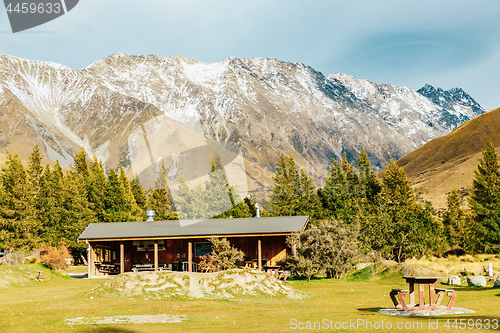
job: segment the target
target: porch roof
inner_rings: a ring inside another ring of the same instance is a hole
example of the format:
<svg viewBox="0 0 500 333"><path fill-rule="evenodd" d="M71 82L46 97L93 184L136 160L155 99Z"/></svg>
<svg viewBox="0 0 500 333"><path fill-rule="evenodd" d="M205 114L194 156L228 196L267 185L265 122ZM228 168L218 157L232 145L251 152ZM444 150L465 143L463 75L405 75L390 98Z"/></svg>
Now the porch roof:
<svg viewBox="0 0 500 333"><path fill-rule="evenodd" d="M186 238L190 237L197 238L215 236L240 236L263 235L284 235L302 231L308 223L309 216L288 216L286 217L235 218L229 219L180 220L163 221L125 222L99 223L90 223L79 237L79 241L94 240L145 239L168 238Z"/></svg>

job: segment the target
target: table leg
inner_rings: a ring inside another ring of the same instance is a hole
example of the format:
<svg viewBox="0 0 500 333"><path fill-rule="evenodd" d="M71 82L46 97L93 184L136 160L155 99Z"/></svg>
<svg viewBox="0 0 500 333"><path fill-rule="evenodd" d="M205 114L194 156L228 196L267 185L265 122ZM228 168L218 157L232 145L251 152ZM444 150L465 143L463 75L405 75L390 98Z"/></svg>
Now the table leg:
<svg viewBox="0 0 500 333"><path fill-rule="evenodd" d="M419 308L420 310L424 310L425 308L425 298L424 294L425 290L424 289L425 285L420 283L418 284L419 288Z"/></svg>
<svg viewBox="0 0 500 333"><path fill-rule="evenodd" d="M436 309L435 300L435 287L434 289L435 284L429 284L429 292L430 304L429 309L433 310Z"/></svg>
<svg viewBox="0 0 500 333"><path fill-rule="evenodd" d="M414 286L414 282L410 282L409 285L409 298L410 304L407 306L411 307L414 307L416 303L415 302Z"/></svg>

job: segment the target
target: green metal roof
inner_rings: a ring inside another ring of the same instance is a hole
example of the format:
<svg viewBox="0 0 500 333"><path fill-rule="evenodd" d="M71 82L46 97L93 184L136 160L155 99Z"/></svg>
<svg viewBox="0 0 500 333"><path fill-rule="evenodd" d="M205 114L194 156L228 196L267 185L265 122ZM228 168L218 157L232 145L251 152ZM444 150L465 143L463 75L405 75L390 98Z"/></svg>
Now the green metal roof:
<svg viewBox="0 0 500 333"><path fill-rule="evenodd" d="M116 239L139 238L156 238L210 236L266 234L289 234L303 230L307 224L309 216L290 216L288 217L271 217L249 218L218 219L190 220L154 221L132 222L90 223L79 237L79 240Z"/></svg>

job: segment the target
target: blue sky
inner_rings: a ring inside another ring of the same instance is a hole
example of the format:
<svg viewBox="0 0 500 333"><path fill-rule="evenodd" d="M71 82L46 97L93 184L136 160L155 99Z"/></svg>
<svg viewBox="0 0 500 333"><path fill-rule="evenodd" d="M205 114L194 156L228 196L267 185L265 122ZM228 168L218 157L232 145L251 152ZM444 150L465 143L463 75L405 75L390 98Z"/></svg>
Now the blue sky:
<svg viewBox="0 0 500 333"><path fill-rule="evenodd" d="M230 57L271 57L283 60L304 63L325 74L344 73L379 83L388 83L418 89L427 83L445 89L461 87L488 110L500 106L500 0L460 0L404 1L398 0L358 1L293 1L179 0L175 1L149 0L81 0L75 8L60 18L24 32L12 34L5 10L0 10L0 54L8 54L28 59L49 61L63 64L75 69L81 68L117 51L132 54L154 54L164 57L178 55L205 62L217 62Z"/></svg>

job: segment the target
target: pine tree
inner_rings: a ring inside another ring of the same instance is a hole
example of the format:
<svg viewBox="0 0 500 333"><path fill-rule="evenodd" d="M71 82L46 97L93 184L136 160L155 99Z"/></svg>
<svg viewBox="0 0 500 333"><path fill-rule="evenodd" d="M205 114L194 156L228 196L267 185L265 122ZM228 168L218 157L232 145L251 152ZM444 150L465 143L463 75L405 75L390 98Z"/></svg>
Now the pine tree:
<svg viewBox="0 0 500 333"><path fill-rule="evenodd" d="M332 217L347 222L351 222L355 220L359 214L359 197L365 191L360 191L361 187L359 183L358 177L354 171L352 164L348 163L346 155L344 152L341 165L334 159L328 173L324 188L320 191L322 195L321 199L324 210L324 214L328 217Z"/></svg>
<svg viewBox="0 0 500 333"><path fill-rule="evenodd" d="M65 227L62 219L63 211L62 207L64 199L63 187L64 187L63 171L58 161L51 171L49 164L45 166L42 178L42 185L41 205L42 209L40 215L43 227L43 238L46 244L53 246L58 245L61 234Z"/></svg>
<svg viewBox="0 0 500 333"><path fill-rule="evenodd" d="M40 231L40 226L34 215L34 210L28 177L27 173L18 155L13 156L7 152L7 167L2 168L1 182L3 187L2 196L3 205L0 208L0 226L1 230L0 235L3 249L24 249L28 250L36 247L41 244L38 235Z"/></svg>
<svg viewBox="0 0 500 333"><path fill-rule="evenodd" d="M470 236L470 231L467 226L465 210L461 208L461 203L459 195L455 187L453 188L447 197L447 209L443 213L443 223L446 236L448 240L448 244L453 247L457 247L464 248L468 247Z"/></svg>
<svg viewBox="0 0 500 333"><path fill-rule="evenodd" d="M78 237L85 229L89 223L94 223L98 222L94 212L93 212L87 199L86 187L83 175L71 172L66 172L63 183L63 201L61 207L61 229L59 232L58 242L63 241L68 245L74 258L79 257L86 263L86 258L87 244L83 243L78 243Z"/></svg>
<svg viewBox="0 0 500 333"><path fill-rule="evenodd" d="M127 221L145 221L145 211L141 210L138 205L135 199L134 195L130 186L130 183L128 179L122 166L120 165L119 169L120 169L119 179L121 181L124 192L124 198L125 208L128 212L127 217Z"/></svg>
<svg viewBox="0 0 500 333"><path fill-rule="evenodd" d="M89 176L89 169L87 159L87 154L84 148L82 146L79 151L76 155L74 159L74 164L73 168L75 172L83 176L84 180L85 179Z"/></svg>
<svg viewBox="0 0 500 333"><path fill-rule="evenodd" d="M270 197L270 204L273 209L276 216L291 216L295 215L295 210L297 206L299 187L298 185L299 181L299 175L291 154L285 155L281 153L276 169L275 175L273 178L274 183Z"/></svg>
<svg viewBox="0 0 500 333"><path fill-rule="evenodd" d="M155 210L155 220L177 220L177 212L172 212L170 202L171 204L171 196L167 181L166 174L163 164L159 172L156 182L155 180L155 188L150 191L148 199L148 206L150 210Z"/></svg>
<svg viewBox="0 0 500 333"><path fill-rule="evenodd" d="M180 220L192 219L197 218L198 214L196 213L196 209L200 207L195 207L195 201L194 196L188 185L184 181L178 174L177 178L179 182L179 186L175 196L176 200L177 213Z"/></svg>
<svg viewBox="0 0 500 333"><path fill-rule="evenodd" d="M105 195L107 187L107 179L101 161L97 159L95 153L91 162L90 161L89 171L89 175L85 179L88 200L91 204L91 208L95 213L98 221L102 222L106 221L105 206Z"/></svg>
<svg viewBox="0 0 500 333"><path fill-rule="evenodd" d="M253 203L251 199L249 197L245 197L244 199L244 203L248 206L248 210L249 210L250 217L255 217L257 209L255 203Z"/></svg>
<svg viewBox="0 0 500 333"><path fill-rule="evenodd" d="M279 216L292 216L309 215L313 220L320 217L321 206L320 201L317 195L315 186L312 181L303 170L299 170L290 152L287 156L281 153L280 159L277 165L275 176L273 177L274 183L272 190L273 192L270 196L271 201L270 204L274 211L274 215Z"/></svg>
<svg viewBox="0 0 500 333"><path fill-rule="evenodd" d="M144 212L147 208L147 197L144 190L141 185L138 176L136 175L134 179L130 181L130 188L137 204L140 210Z"/></svg>
<svg viewBox="0 0 500 333"><path fill-rule="evenodd" d="M127 208L127 204L125 200L125 191L122 183L119 177L116 173L113 168L110 168L110 171L106 188L104 200L104 222L128 222L130 216L130 212Z"/></svg>
<svg viewBox="0 0 500 333"><path fill-rule="evenodd" d="M365 149L363 149L358 160L359 172L359 181L363 188L363 197L370 203L376 204L376 200L381 190L381 185L377 178L375 173L371 166L370 162L366 153Z"/></svg>
<svg viewBox="0 0 500 333"><path fill-rule="evenodd" d="M229 186L227 179L220 156L216 150L213 157L211 160L211 169L208 175L208 179L205 181L206 199L205 199L208 205L208 210L205 217L209 218L223 214L231 209L235 206L235 198ZM241 198L239 200L241 203Z"/></svg>
<svg viewBox="0 0 500 333"><path fill-rule="evenodd" d="M386 244L383 248L387 250L392 249L392 255L399 263L408 257L419 256L427 252L438 250L438 245L444 242L446 238L440 238L443 232L441 223L432 217L432 208L428 206L423 206L417 203L411 187L411 182L407 179L406 174L403 169L398 166L394 160L393 159L387 168L383 178L382 200L383 206L381 214L384 216L380 220L384 223L381 234L374 236L379 238L380 242Z"/></svg>
<svg viewBox="0 0 500 333"><path fill-rule="evenodd" d="M483 156L475 173L471 195L469 202L476 224L476 234L479 250L489 253L493 253L498 252L500 241L500 169L498 160L492 140L490 138L486 150L482 151Z"/></svg>
<svg viewBox="0 0 500 333"><path fill-rule="evenodd" d="M42 157L39 150L38 143L34 148L29 158L28 165L28 178L31 188L33 195L36 196L40 188L40 179L42 175L43 169L42 164L41 166Z"/></svg>

